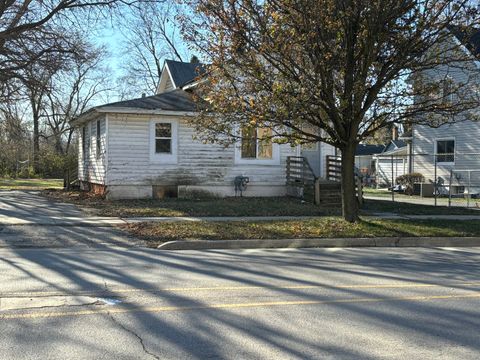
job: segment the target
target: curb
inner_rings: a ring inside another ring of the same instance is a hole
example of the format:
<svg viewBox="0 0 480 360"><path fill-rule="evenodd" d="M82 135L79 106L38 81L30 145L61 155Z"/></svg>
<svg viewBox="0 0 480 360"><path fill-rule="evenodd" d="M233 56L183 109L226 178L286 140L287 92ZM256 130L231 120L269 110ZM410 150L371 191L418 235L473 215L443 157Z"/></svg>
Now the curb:
<svg viewBox="0 0 480 360"><path fill-rule="evenodd" d="M243 240L215 240L169 241L158 246L157 249L162 250L197 250L220 249L250 249L273 248L333 248L337 247L341 248L360 247L473 247L480 246L480 237L380 237L378 238L324 238L302 239L265 239Z"/></svg>

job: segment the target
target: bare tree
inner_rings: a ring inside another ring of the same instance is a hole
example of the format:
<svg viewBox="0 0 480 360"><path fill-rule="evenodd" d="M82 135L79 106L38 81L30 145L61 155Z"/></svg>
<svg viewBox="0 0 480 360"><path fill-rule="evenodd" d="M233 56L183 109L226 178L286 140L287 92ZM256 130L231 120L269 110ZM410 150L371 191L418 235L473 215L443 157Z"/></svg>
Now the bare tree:
<svg viewBox="0 0 480 360"><path fill-rule="evenodd" d="M166 2L144 3L132 9L129 15L121 14L118 24L123 31L125 36L126 49L125 54L127 59L123 66L125 74L121 79L121 83L128 84L128 88L137 95L142 92L155 93L161 73L163 62L166 58L181 61L187 60L188 52L183 45L177 18L182 11L181 6L171 0Z"/></svg>
<svg viewBox="0 0 480 360"><path fill-rule="evenodd" d="M17 176L17 163L29 160L31 153L31 139L26 118L26 113L25 106L21 102L13 103L6 103L4 102L0 104L0 147L3 151L0 151L0 176Z"/></svg>
<svg viewBox="0 0 480 360"><path fill-rule="evenodd" d="M98 14L98 10L116 8L122 5L128 5L135 4L144 0L22 0L18 1L0 1L0 88L4 92L3 88L9 80L21 77L21 70L40 61L50 54L55 53L62 49L63 45L68 39L59 36L62 32L59 27L64 26L66 31L76 22L82 22L83 28L92 22ZM82 20L75 21L75 14Z"/></svg>
<svg viewBox="0 0 480 360"><path fill-rule="evenodd" d="M109 73L103 64L105 53L102 49L93 49L86 54L73 60L71 66L54 74L51 80L52 84L42 104L42 116L46 125L49 130L45 137L54 139L57 153L62 154L68 154L71 144L73 133L73 129L69 124L70 121L85 111L113 89L110 85L111 81L108 76Z"/></svg>

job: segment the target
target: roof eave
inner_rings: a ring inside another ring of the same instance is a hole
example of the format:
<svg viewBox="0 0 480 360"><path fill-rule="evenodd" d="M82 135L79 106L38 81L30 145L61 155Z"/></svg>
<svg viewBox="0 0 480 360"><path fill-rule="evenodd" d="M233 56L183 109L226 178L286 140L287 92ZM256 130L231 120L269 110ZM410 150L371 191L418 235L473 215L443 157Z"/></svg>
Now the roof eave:
<svg viewBox="0 0 480 360"><path fill-rule="evenodd" d="M69 124L74 127L77 127L81 125L86 122L90 121L91 120L97 116L99 112L97 108L92 108L75 118L69 121Z"/></svg>
<svg viewBox="0 0 480 360"><path fill-rule="evenodd" d="M96 111L102 113L111 113L134 114L147 114L156 115L177 116L193 116L197 115L197 111L180 111L174 110L152 109L147 109L124 107L105 107L103 108L97 108Z"/></svg>

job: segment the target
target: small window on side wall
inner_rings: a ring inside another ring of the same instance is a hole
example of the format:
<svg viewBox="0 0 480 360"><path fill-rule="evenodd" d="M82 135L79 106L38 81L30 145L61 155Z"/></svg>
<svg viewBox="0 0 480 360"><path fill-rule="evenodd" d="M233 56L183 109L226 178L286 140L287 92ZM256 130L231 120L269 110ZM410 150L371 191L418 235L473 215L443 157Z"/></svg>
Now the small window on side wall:
<svg viewBox="0 0 480 360"><path fill-rule="evenodd" d="M436 143L436 158L437 163L454 163L455 159L455 141L452 139L448 139L446 140L437 140Z"/></svg>
<svg viewBox="0 0 480 360"><path fill-rule="evenodd" d="M177 164L178 130L178 120L153 120L150 124L150 160L154 162L158 162L166 164Z"/></svg>
<svg viewBox="0 0 480 360"><path fill-rule="evenodd" d="M97 158L100 157L101 151L101 124L100 120L97 120L96 125L96 154Z"/></svg>
<svg viewBox="0 0 480 360"><path fill-rule="evenodd" d="M86 126L83 126L82 129L82 156L84 160L86 157L87 151L86 153L87 135Z"/></svg>
<svg viewBox="0 0 480 360"><path fill-rule="evenodd" d="M159 122L155 124L155 154L172 154L172 124L170 123Z"/></svg>

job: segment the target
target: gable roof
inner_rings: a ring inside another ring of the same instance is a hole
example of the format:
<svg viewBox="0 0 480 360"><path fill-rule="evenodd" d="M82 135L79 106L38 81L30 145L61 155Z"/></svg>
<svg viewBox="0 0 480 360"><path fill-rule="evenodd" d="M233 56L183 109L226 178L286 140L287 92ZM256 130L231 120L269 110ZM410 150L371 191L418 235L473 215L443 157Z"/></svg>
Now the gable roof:
<svg viewBox="0 0 480 360"><path fill-rule="evenodd" d="M356 156L361 156L378 154L383 152L385 148L385 145L381 145L363 144L358 144L356 148Z"/></svg>
<svg viewBox="0 0 480 360"><path fill-rule="evenodd" d="M455 36L457 40L469 50L475 58L480 58L480 29L476 28L461 26L452 26L454 25L448 27L449 31Z"/></svg>
<svg viewBox="0 0 480 360"><path fill-rule="evenodd" d="M382 153L383 154L397 151L405 148L406 149L407 144L405 141L401 140L391 140L389 144L387 145Z"/></svg>
<svg viewBox="0 0 480 360"><path fill-rule="evenodd" d="M180 88L189 83L193 81L198 77L206 73L206 68L203 64L199 63L191 63L169 60L165 60L165 66L168 66L168 69L175 87Z"/></svg>
<svg viewBox="0 0 480 360"><path fill-rule="evenodd" d="M175 112L186 113L198 111L198 103L195 102L192 94L181 89L177 89L172 91L151 96L138 98L124 101L119 101L101 105L90 109L71 121L72 124L80 123L96 113L146 113Z"/></svg>

